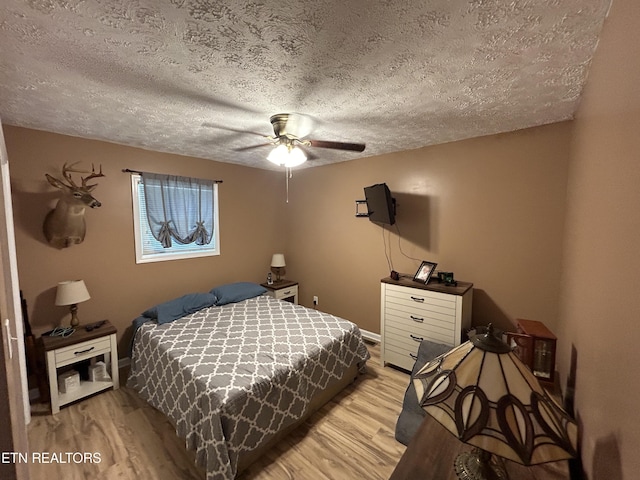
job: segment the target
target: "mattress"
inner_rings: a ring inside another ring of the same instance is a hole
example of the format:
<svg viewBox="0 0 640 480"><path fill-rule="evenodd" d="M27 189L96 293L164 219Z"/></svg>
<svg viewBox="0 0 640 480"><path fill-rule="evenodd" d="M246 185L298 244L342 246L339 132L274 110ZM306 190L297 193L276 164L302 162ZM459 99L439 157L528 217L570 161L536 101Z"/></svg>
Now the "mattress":
<svg viewBox="0 0 640 480"><path fill-rule="evenodd" d="M347 371L356 365L363 370L369 355L357 326L351 322L329 314L262 295L251 299L222 306L209 307L167 324L145 323L136 332L133 344L131 369L127 384L172 421L179 436L185 439L186 447L196 452L196 462L207 470L207 480L232 479L237 475L239 458L265 444L278 433L305 416L314 397L341 380Z"/></svg>

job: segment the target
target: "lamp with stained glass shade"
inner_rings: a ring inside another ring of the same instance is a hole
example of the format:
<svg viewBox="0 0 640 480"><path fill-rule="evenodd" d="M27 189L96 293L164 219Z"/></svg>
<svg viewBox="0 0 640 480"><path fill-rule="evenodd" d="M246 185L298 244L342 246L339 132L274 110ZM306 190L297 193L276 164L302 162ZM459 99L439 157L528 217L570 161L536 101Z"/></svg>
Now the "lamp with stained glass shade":
<svg viewBox="0 0 640 480"><path fill-rule="evenodd" d="M494 331L491 325L485 328L470 331L470 340L429 362L414 375L413 381L420 406L461 441L474 447L473 451L460 454L453 465L459 479L466 480L508 478L502 459L507 459L527 466L572 458L577 455L577 424L547 392L512 350Z"/></svg>

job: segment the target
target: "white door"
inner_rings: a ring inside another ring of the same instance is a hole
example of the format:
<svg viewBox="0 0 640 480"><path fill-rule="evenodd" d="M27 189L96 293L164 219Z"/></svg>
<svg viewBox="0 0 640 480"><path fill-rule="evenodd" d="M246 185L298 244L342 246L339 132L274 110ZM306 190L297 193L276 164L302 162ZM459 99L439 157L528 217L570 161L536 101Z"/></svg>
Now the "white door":
<svg viewBox="0 0 640 480"><path fill-rule="evenodd" d="M1 120L0 121L0 270L0 308L2 351L0 357L0 417L0 423L3 427L0 436L0 451L29 454L26 425L30 420L27 385L26 364L24 350L24 339L17 268L13 219L8 160ZM23 462L4 462L0 463L0 478L24 480L29 478L28 465Z"/></svg>

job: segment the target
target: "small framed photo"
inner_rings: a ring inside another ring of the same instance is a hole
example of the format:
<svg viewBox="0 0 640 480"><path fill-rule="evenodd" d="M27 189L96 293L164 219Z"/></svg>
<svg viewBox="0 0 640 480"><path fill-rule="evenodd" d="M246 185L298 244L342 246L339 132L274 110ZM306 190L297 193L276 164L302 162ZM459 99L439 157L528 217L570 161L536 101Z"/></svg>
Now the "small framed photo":
<svg viewBox="0 0 640 480"><path fill-rule="evenodd" d="M414 276L413 280L417 282L425 283L426 284L435 270L437 263L430 262L426 261L422 261L422 262L415 275Z"/></svg>

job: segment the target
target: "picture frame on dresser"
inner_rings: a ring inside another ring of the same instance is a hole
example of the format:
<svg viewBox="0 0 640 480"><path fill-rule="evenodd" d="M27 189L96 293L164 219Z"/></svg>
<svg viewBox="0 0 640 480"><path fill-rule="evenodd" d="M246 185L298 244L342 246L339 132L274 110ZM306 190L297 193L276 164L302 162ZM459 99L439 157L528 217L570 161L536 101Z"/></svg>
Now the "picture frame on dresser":
<svg viewBox="0 0 640 480"><path fill-rule="evenodd" d="M427 261L423 261L415 274L413 280L419 282L426 284L428 283L431 276L435 270L437 263Z"/></svg>

